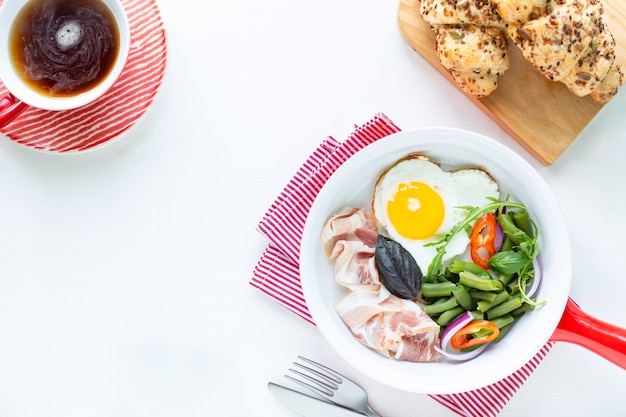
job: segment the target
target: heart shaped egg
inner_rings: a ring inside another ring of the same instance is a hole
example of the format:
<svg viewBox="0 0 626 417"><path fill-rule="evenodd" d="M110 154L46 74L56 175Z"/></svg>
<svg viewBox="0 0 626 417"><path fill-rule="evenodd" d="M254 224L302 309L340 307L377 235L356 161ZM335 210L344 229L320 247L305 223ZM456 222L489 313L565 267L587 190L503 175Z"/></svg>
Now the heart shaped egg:
<svg viewBox="0 0 626 417"><path fill-rule="evenodd" d="M425 155L412 154L398 161L381 175L375 185L372 207L377 220L391 238L399 243L412 254L422 271L426 271L436 253L435 248L426 244L438 241L466 216L468 210L462 207L481 207L490 202L490 198L499 198L499 188L497 182L484 170L477 168L468 168L451 171L445 171ZM448 245L444 262L464 252L469 244L469 236L465 233L458 233Z"/></svg>

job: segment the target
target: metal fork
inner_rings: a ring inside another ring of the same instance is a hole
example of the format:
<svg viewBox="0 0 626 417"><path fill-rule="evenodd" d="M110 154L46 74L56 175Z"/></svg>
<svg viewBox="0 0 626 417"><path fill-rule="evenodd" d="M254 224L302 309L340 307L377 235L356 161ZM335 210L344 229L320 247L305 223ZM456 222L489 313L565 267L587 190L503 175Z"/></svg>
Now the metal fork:
<svg viewBox="0 0 626 417"><path fill-rule="evenodd" d="M304 357L298 356L298 359L305 363L293 362L294 368L289 368L289 371L296 376L285 375L286 378L310 390L317 395L326 400L370 417L382 417L369 406L367 393L363 388L351 380L335 371L325 366Z"/></svg>

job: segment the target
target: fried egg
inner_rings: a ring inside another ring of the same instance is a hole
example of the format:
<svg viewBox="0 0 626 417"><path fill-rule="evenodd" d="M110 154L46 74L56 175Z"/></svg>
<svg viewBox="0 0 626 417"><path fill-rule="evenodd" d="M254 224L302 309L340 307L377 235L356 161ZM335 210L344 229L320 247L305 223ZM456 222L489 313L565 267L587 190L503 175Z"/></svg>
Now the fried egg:
<svg viewBox="0 0 626 417"><path fill-rule="evenodd" d="M436 253L436 248L424 245L441 240L455 225L465 218L467 211L463 206L480 207L490 203L489 198L499 198L499 188L497 182L484 170L477 168L470 168L451 171L446 171L423 155L411 154L397 162L381 175L375 185L372 206L376 219L385 230L389 237L401 244L414 258L425 274ZM444 262L464 252L469 244L469 237L467 233L461 232L456 235L448 245Z"/></svg>

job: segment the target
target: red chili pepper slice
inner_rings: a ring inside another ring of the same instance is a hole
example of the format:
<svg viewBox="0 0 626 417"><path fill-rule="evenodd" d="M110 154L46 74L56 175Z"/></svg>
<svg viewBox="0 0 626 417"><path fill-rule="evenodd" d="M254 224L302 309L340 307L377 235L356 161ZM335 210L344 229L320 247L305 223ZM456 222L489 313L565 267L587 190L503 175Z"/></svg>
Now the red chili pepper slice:
<svg viewBox="0 0 626 417"><path fill-rule="evenodd" d="M471 257L474 263L480 266L484 269L488 269L487 261L496 253L495 243L497 232L496 217L492 214L489 213L484 215L478 220L476 222L471 232L470 243Z"/></svg>
<svg viewBox="0 0 626 417"><path fill-rule="evenodd" d="M478 345L484 344L492 341L496 339L500 332L496 324L487 320L478 320L470 323L466 326L462 328L453 335L450 341L450 346L455 349L463 349ZM482 330L486 330L492 332L478 337L472 336Z"/></svg>

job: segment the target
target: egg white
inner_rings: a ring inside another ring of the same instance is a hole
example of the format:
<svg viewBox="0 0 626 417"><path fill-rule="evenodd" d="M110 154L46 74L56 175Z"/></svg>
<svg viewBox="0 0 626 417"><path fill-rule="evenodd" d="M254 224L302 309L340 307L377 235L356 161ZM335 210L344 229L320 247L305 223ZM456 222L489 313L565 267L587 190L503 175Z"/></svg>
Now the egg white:
<svg viewBox="0 0 626 417"><path fill-rule="evenodd" d="M372 207L377 220L389 237L402 245L415 259L421 270L425 273L437 252L433 246L428 247L424 245L439 241L458 223L465 218L467 211L461 206L481 207L490 202L488 198L499 198L499 188L497 183L486 171L476 168L461 169L453 171L445 171L437 164L431 161L428 157L421 155L410 155L400 160L381 175L375 186ZM392 200L400 184L412 181L417 181L428 185L439 194L444 203L444 218L442 224L432 236L422 239L412 239L402 236L396 229L389 218L387 210L387 202ZM466 251L469 244L469 236L463 232L457 234L448 245L443 261L445 262Z"/></svg>

